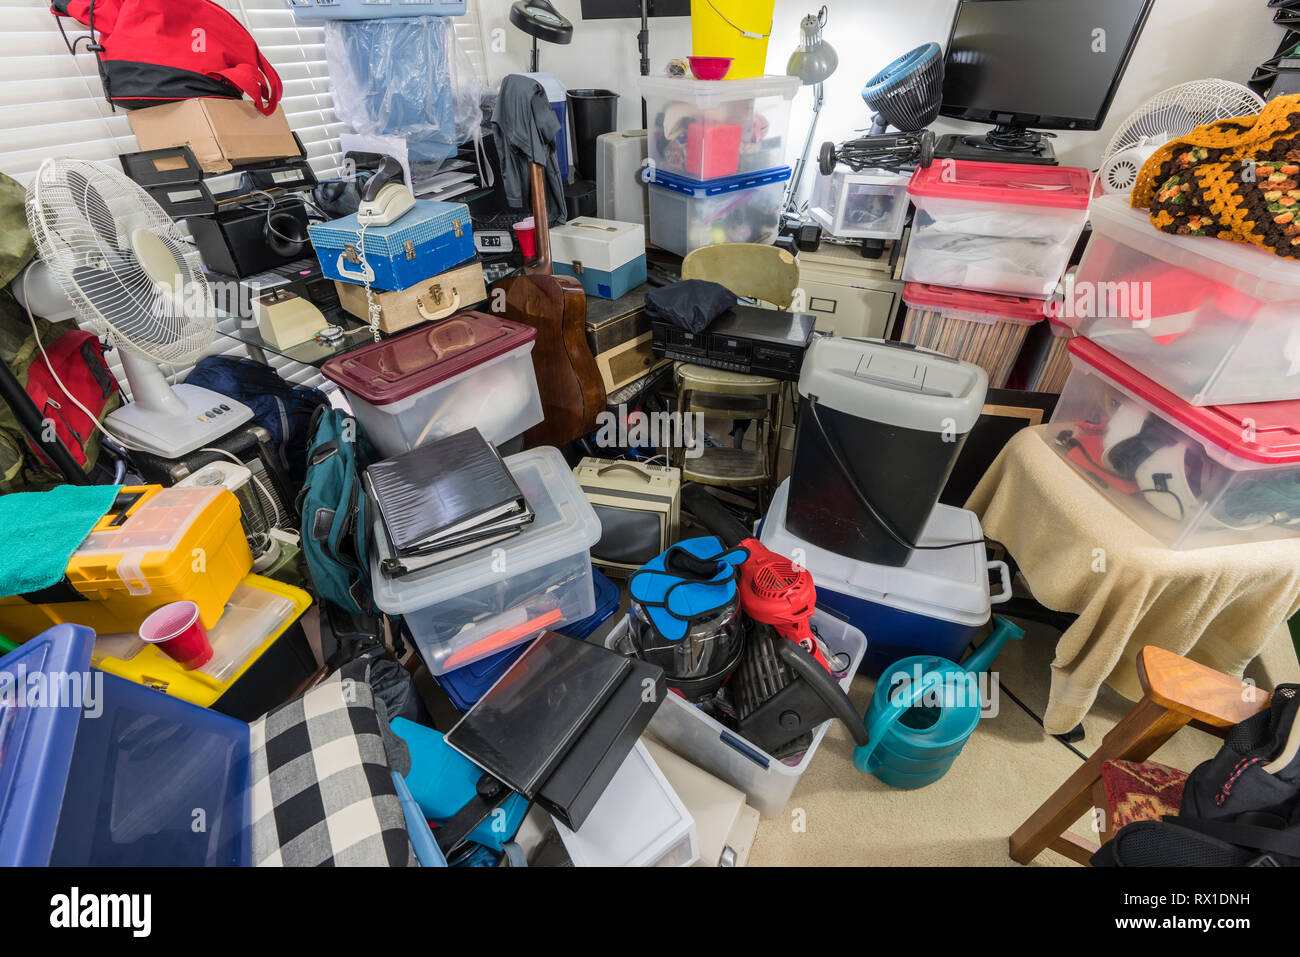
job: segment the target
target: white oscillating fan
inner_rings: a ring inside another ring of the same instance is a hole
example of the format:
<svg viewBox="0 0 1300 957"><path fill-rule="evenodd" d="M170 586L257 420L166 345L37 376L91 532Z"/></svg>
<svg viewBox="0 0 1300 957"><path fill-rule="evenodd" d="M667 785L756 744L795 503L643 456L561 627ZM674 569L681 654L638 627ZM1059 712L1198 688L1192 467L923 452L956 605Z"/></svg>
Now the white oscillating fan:
<svg viewBox="0 0 1300 957"><path fill-rule="evenodd" d="M1205 124L1228 118L1258 113L1265 101L1245 86L1221 79L1206 79L1185 83L1168 89L1146 101L1123 122L1103 153L1098 176L1100 190L1104 193L1130 193L1143 164L1161 146Z"/></svg>
<svg viewBox="0 0 1300 957"><path fill-rule="evenodd" d="M193 385L169 385L158 365L185 366L197 360L216 335L216 315L198 257L175 224L140 186L116 169L96 162L45 159L27 193L25 213L40 257L71 302L83 327L117 346L130 384L132 401L105 418L105 429L131 447L175 459L213 442L252 418L252 409L230 398Z"/></svg>

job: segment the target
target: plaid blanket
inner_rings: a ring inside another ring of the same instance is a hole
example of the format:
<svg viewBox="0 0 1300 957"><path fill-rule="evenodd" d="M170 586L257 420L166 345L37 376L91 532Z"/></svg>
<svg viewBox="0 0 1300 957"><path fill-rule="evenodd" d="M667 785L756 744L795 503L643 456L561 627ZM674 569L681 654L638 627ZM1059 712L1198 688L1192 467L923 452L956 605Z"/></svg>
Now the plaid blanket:
<svg viewBox="0 0 1300 957"><path fill-rule="evenodd" d="M251 724L252 832L253 862L261 866L414 866L416 861L392 778L385 740L390 737L367 682L346 668L299 698L284 705Z"/></svg>

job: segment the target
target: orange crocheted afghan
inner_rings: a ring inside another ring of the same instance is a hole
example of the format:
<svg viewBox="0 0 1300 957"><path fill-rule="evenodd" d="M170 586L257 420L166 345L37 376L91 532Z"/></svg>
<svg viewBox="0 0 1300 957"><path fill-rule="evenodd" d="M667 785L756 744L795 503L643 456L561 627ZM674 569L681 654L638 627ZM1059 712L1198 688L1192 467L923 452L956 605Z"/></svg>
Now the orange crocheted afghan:
<svg viewBox="0 0 1300 957"><path fill-rule="evenodd" d="M1258 245L1285 257L1300 258L1300 123L1300 94L1279 97L1268 103L1259 114L1227 119L1198 127L1190 133L1159 148L1143 165L1131 195L1132 207L1149 209L1152 224L1162 231L1182 235L1209 236Z"/></svg>

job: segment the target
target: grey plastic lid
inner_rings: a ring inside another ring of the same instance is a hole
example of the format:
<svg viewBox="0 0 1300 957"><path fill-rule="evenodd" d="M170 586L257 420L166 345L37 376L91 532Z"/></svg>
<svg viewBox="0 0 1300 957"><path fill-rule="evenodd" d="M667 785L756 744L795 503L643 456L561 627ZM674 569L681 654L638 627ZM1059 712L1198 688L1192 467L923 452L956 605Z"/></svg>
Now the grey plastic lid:
<svg viewBox="0 0 1300 957"><path fill-rule="evenodd" d="M985 400L988 383L987 374L981 367L928 350L876 339L824 337L813 342L805 355L798 390L803 398L816 397L818 404L847 414L901 428L935 432L952 430L959 434L968 433L978 419Z"/></svg>

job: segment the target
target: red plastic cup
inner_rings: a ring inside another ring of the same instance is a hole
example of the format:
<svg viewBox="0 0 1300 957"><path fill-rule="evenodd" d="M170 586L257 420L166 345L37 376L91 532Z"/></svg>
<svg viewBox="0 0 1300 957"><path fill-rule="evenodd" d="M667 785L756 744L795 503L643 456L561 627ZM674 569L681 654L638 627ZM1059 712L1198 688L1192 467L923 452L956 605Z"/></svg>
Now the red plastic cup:
<svg viewBox="0 0 1300 957"><path fill-rule="evenodd" d="M181 601L168 604L154 611L142 623L139 629L139 636L144 641L156 645L166 654L189 671L204 666L212 657L214 652L207 633L201 622L198 605L191 601Z"/></svg>
<svg viewBox="0 0 1300 957"><path fill-rule="evenodd" d="M513 228L523 257L527 260L534 258L536 243L536 225L533 217L529 217L514 224Z"/></svg>

